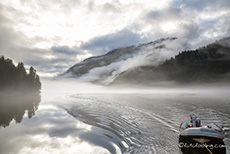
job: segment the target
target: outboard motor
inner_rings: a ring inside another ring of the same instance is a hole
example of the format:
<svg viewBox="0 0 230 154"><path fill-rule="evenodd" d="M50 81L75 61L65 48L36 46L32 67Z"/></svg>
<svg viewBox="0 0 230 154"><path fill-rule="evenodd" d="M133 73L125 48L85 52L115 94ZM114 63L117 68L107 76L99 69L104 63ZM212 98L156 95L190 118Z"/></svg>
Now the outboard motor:
<svg viewBox="0 0 230 154"><path fill-rule="evenodd" d="M198 117L196 120L196 127L201 127L201 121Z"/></svg>

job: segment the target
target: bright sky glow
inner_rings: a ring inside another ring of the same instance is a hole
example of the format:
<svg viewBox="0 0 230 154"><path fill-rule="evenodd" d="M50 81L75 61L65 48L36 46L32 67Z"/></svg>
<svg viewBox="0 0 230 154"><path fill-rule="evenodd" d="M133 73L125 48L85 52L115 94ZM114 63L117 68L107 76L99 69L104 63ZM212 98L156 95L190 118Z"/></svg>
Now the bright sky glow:
<svg viewBox="0 0 230 154"><path fill-rule="evenodd" d="M175 23L171 22L165 22L167 23L163 23L161 27L162 27L162 30L168 33L172 32L177 29L177 25Z"/></svg>

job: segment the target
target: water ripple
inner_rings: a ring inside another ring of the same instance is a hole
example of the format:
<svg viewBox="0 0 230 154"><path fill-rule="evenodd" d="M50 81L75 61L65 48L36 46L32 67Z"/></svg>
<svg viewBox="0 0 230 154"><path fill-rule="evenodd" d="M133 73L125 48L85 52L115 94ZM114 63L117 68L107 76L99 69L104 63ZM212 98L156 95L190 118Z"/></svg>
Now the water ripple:
<svg viewBox="0 0 230 154"><path fill-rule="evenodd" d="M111 101L99 100L93 97L83 97L79 96L75 98L73 105L65 109L69 114L85 123L93 126L97 128L92 131L93 134L100 134L104 140L105 137L108 143L113 143L113 146L119 147L121 153L149 153L153 154L158 153L167 153L167 151L173 151L178 154L177 141L178 141L177 136L178 131L176 127L172 125L172 121L171 121L152 112L147 111L136 108L123 105ZM110 148L112 144L108 147L103 146L112 153L115 151ZM99 137L97 142L101 142ZM175 145L174 148L170 145ZM171 146L166 147L167 145Z"/></svg>

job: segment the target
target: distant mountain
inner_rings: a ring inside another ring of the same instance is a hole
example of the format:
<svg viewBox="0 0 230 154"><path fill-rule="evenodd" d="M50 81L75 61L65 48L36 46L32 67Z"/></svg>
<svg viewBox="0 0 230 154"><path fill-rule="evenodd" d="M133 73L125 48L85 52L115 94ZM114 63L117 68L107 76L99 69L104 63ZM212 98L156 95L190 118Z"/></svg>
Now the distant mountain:
<svg viewBox="0 0 230 154"><path fill-rule="evenodd" d="M225 38L220 40L201 48L194 50L184 51L175 56L175 57L165 61L164 63L156 67L148 66L144 66L140 67L124 72L118 77L113 81L113 84L119 84L128 82L134 84L144 84L153 82L166 81L174 81L182 83L201 82L206 82L226 81L230 81L230 38Z"/></svg>
<svg viewBox="0 0 230 154"><path fill-rule="evenodd" d="M208 45L195 50L182 51L180 46L176 38L167 38L163 39L160 39L153 42L113 50L104 55L89 58L75 65L65 72L65 76L77 78L82 81L87 81L102 84L122 84L126 83L137 84L150 84L154 82L167 81L173 81L182 83L193 82L205 82L226 81L230 81L230 38L225 38Z"/></svg>
<svg viewBox="0 0 230 154"><path fill-rule="evenodd" d="M73 66L64 73L64 76L77 78L80 80L98 83L103 84L109 84L113 82L121 74L130 70L136 68L143 66L157 66L161 63L165 61L169 57L174 56L176 52L180 51L180 46L176 44L177 38L165 38L144 44L142 44L135 46L131 46L123 48L113 50L104 55L89 58Z"/></svg>

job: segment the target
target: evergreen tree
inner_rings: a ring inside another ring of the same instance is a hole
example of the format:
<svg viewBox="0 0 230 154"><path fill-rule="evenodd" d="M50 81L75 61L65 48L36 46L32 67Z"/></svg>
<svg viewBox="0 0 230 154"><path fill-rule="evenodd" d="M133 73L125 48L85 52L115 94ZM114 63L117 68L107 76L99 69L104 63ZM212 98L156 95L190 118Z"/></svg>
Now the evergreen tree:
<svg viewBox="0 0 230 154"><path fill-rule="evenodd" d="M38 89L38 91L41 87L40 79L38 75L36 74L36 70L32 67L30 67L29 72L29 76L28 74L29 80L30 83L29 83L31 86L32 87L35 89Z"/></svg>
<svg viewBox="0 0 230 154"><path fill-rule="evenodd" d="M35 85L36 89L40 90L41 89L41 85L40 78L37 74L35 80Z"/></svg>
<svg viewBox="0 0 230 154"><path fill-rule="evenodd" d="M23 63L21 61L19 64L18 62L17 69L17 74L18 72L17 81L19 86L22 87L25 85L26 81L26 76L27 74Z"/></svg>
<svg viewBox="0 0 230 154"><path fill-rule="evenodd" d="M36 77L36 70L31 66L29 70L29 76L34 80Z"/></svg>
<svg viewBox="0 0 230 154"><path fill-rule="evenodd" d="M30 67L29 72L29 74L27 74L26 70L23 63L22 62L18 63L17 68L13 63L13 61L9 59L5 59L3 55L0 59L0 90L11 89L17 89L19 88L27 90L25 89L27 89L39 91L41 88L41 84L39 76L36 74L36 70L32 67Z"/></svg>

